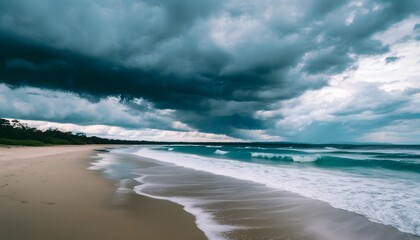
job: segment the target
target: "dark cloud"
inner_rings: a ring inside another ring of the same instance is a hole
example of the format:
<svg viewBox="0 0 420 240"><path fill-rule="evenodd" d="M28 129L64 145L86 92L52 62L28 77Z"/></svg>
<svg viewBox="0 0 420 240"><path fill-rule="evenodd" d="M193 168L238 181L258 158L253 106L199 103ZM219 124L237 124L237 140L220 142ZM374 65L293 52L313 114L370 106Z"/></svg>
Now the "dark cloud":
<svg viewBox="0 0 420 240"><path fill-rule="evenodd" d="M2 82L14 87L32 86L42 88L60 90L73 92L92 101L98 101L109 96L116 96L121 97L121 102L138 112L140 110L131 100L135 98L144 98L152 102L155 107L162 109L175 109L181 111L189 111L197 118L189 118L180 113L180 118L185 119L194 126L200 128L201 115L206 116L206 131L215 132L218 125L222 126L224 122L228 124L224 130L229 130L233 125L246 128L260 125L253 123L251 113L235 114L235 109L213 117L212 113L214 106L208 102L212 99L218 99L222 101L242 101L247 98L257 100L264 97L253 96L253 89L258 89L257 74L251 72L247 74L223 76L217 81L207 76L193 76L187 79L171 74L160 73L156 71L130 68L117 63L82 55L66 50L58 50L42 46L24 39L3 35L0 39L0 60L1 66L0 73ZM249 94L238 95L234 93L237 89L250 90ZM254 81L248 81L241 84L239 80L255 76ZM122 121L121 125L126 126Z"/></svg>
<svg viewBox="0 0 420 240"><path fill-rule="evenodd" d="M339 120L332 122L326 122L318 121L312 122L304 132L297 133L294 137L295 141L304 142L330 143L345 142L356 142L362 140L361 137L365 135L374 129L378 129L390 126L393 122L414 120L417 121L420 117L420 113L407 113L403 114L399 113L397 114L391 114L383 118L381 118L376 121L365 121L364 119L348 121L343 120ZM384 139L387 143L390 140ZM324 134L326 133L336 133L334 134ZM413 141L415 144L417 141Z"/></svg>
<svg viewBox="0 0 420 240"><path fill-rule="evenodd" d="M418 41L420 41L420 24L418 23L414 25L413 30L414 34L415 34L414 38Z"/></svg>
<svg viewBox="0 0 420 240"><path fill-rule="evenodd" d="M336 73L341 72L347 68L354 60L350 56L339 50L333 49L327 49L325 50L319 51L309 55L308 59L307 59L305 67L302 69L312 74L315 73Z"/></svg>
<svg viewBox="0 0 420 240"><path fill-rule="evenodd" d="M398 61L401 57L395 56L389 56L391 57L387 57L386 56L385 61L387 64Z"/></svg>
<svg viewBox="0 0 420 240"><path fill-rule="evenodd" d="M184 0L168 1L115 1L111 0L101 1L78 0L65 2L16 0L0 2L0 81L12 87L30 86L47 89L71 92L95 102L110 96L120 97L122 103L134 112L140 112L144 106L138 106L132 101L142 97L156 109L175 109L173 120L179 120L201 131L224 133L235 135L238 129L262 129L269 128L265 122L255 118L255 112L259 110L270 110L272 103L296 97L309 90L317 89L327 85L330 76L345 71L362 55L384 54L390 49L372 36L413 15L420 12L420 1L408 0L403 2L380 0L366 1L362 7L347 1L251 1L188 1Z"/></svg>
<svg viewBox="0 0 420 240"><path fill-rule="evenodd" d="M74 123L82 125L99 125L120 126L127 129L150 128L158 128L164 130L181 130L173 124L173 117L171 112L159 111L153 108L153 105L141 99L136 99L130 102L130 106L126 107L118 98L109 98L103 99L97 102L89 102L88 100L80 98L74 94L56 91L43 90L36 88L27 88L11 89L0 83L0 112L2 116L8 116L21 119L50 121L61 123Z"/></svg>

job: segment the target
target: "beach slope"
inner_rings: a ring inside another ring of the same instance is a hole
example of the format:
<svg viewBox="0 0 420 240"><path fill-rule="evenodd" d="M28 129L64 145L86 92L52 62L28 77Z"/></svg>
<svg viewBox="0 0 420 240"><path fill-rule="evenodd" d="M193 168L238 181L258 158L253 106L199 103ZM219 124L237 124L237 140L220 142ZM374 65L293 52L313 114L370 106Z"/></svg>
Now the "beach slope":
<svg viewBox="0 0 420 240"><path fill-rule="evenodd" d="M65 240L90 239L190 239L205 239L204 234L196 227L193 216L183 211L182 207L173 203L149 198L128 193L115 202L115 184L112 180L104 178L95 172L85 170L89 165L90 158L96 150L107 146L89 145L84 146L23 147L0 148L0 239L38 240L59 239Z"/></svg>

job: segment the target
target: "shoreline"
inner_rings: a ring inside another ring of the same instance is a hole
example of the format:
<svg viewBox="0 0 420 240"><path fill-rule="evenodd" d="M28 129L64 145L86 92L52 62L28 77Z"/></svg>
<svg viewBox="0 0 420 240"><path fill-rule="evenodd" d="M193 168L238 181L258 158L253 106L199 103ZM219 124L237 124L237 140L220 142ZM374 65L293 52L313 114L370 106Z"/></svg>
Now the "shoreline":
<svg viewBox="0 0 420 240"><path fill-rule="evenodd" d="M276 238L280 236L291 239L333 239L340 233L343 239L357 239L361 237L367 239L420 239L418 236L401 232L392 227L370 221L361 215L333 207L325 203L288 192L275 190L253 183L246 183L242 180L172 165L155 158L141 156L125 150L109 151L105 149L125 147L120 145L81 145L77 146L23 147L0 148L0 232L0 239L45 240L54 239L123 239L176 239L254 239L264 237Z"/></svg>
<svg viewBox="0 0 420 240"><path fill-rule="evenodd" d="M84 145L78 146L18 147L0 148L0 213L0 239L29 239L33 240L50 239L173 239L206 239L203 232L198 229L195 223L194 216L184 211L183 206L167 201L159 200L131 193L120 195L115 193L117 183L93 171L87 170L91 157L95 155L95 150L117 145Z"/></svg>
<svg viewBox="0 0 420 240"><path fill-rule="evenodd" d="M162 199L174 200L178 203L187 207L193 205L201 209L196 217L202 216L209 219L206 213L211 213L210 225L199 227L212 234L214 223L223 229L218 231L220 235L232 239L252 239L261 238L274 239L280 236L290 239L336 239L337 234L343 239L420 239L417 235L400 231L396 227L375 222L360 214L343 209L334 207L329 203L307 197L288 191L276 189L263 184L226 175L214 170L207 160L204 165L213 171L195 165L185 166L185 155L182 159L172 155L164 156L150 154L133 149L126 153L135 153L132 158L138 160L135 162L149 162L157 164L161 167L143 168L139 164L137 174L142 175L139 179L142 185L136 188L140 194L147 194ZM111 151L114 159L119 159L122 166L129 163L124 153ZM117 167L111 165L105 169L118 172L122 171ZM224 231L225 226L233 230ZM191 160L196 163L198 158Z"/></svg>

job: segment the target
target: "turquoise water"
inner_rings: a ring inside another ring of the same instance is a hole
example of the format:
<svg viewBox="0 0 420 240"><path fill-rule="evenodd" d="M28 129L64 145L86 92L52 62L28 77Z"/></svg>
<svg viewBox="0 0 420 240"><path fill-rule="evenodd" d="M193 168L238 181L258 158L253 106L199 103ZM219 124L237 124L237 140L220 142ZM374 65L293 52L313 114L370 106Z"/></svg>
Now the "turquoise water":
<svg viewBox="0 0 420 240"><path fill-rule="evenodd" d="M420 147L414 146L390 147L392 146L371 146L341 145L333 147L325 146L320 147L303 145L306 147L281 146L279 147L270 145L262 146L224 146L212 145L202 146L179 145L177 146L163 146L155 150L172 151L182 153L194 154L207 157L213 157L265 164L275 164L294 165L297 167L309 167L338 170L343 171L354 170L351 168L360 168L360 173L365 169L385 169L399 171L406 171L420 173ZM298 165L302 162L308 163L304 165Z"/></svg>
<svg viewBox="0 0 420 240"><path fill-rule="evenodd" d="M251 145L242 144L240 145L176 145L156 147L148 150L151 157L164 160L185 167L263 184L269 187L296 193L306 197L323 201L334 207L346 210L360 214L375 222L393 226L404 232L420 235L420 146L368 145L299 145L288 144L284 145L267 144ZM139 155L146 155L140 151Z"/></svg>
<svg viewBox="0 0 420 240"><path fill-rule="evenodd" d="M266 219L277 220L282 218L279 210L279 216L273 216L273 212L263 208L274 209L285 203L284 196L275 191L287 191L307 198L321 201L336 209L340 209L359 214L372 222L394 227L399 231L420 236L420 146L376 145L316 145L294 144L236 144L212 145L179 145L137 146L121 151L125 154L131 154L112 158L105 158L96 165L101 166L115 178L120 180L135 179L142 184L134 189L138 193L153 197L171 200L184 206L199 219L205 219L200 227L209 233L210 239L227 239L219 238L216 229L213 234L210 226L217 225L215 218L218 214L225 215L235 209L243 209L245 203L253 202L252 206L247 205ZM311 224L324 224L322 228L332 232L339 226L349 226L344 229L349 235L341 239L387 239L389 233L374 225L368 226L363 221L347 219L340 225L334 226L334 219L341 213L330 213L324 208L321 215L311 220ZM158 167L142 168L135 166L136 156L152 158L166 164ZM302 224L307 218L304 213L309 211L302 208L304 204L291 210L302 216ZM213 204L227 198L235 200L233 205L232 201L226 202L217 207ZM331 237L323 235L316 239L334 239L334 232ZM414 236L409 237L403 235L403 239L418 239ZM357 230L357 226L365 226L366 230ZM286 205L301 201L297 198ZM269 205L260 203L267 200L271 201ZM271 192L269 198L264 197L267 192ZM124 161L133 156L133 161ZM223 206L231 206L227 211ZM229 222L229 218L222 221ZM235 226L223 226L228 228Z"/></svg>

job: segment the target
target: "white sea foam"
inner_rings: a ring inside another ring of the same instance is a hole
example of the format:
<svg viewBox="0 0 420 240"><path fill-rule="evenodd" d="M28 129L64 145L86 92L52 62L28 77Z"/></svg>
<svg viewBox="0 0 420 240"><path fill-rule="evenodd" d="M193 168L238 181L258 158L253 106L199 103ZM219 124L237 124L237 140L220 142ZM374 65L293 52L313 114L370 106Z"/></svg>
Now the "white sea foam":
<svg viewBox="0 0 420 240"><path fill-rule="evenodd" d="M251 152L251 157L256 158L270 159L279 158L283 158L284 156L284 154L269 153L259 152Z"/></svg>
<svg viewBox="0 0 420 240"><path fill-rule="evenodd" d="M302 152L311 153L330 153L338 151L342 151L339 149L330 147L326 147L321 149L314 148L316 149L304 149L292 148L288 150L293 150Z"/></svg>
<svg viewBox="0 0 420 240"><path fill-rule="evenodd" d="M158 196L147 192L147 188L152 188L159 187L159 184L148 183L146 180L147 176L143 176L135 179L142 184L137 186L133 189L137 194L146 196L152 198L166 200L179 204L183 206L185 211L190 213L195 216L197 227L203 231L208 239L215 240L226 240L221 234L240 228L235 226L225 225L220 224L215 221L213 215L209 212L205 211L201 206L207 203L207 202L191 198Z"/></svg>
<svg viewBox="0 0 420 240"><path fill-rule="evenodd" d="M113 159L113 158L106 154L98 154L94 157L98 159L97 161L91 162L89 168L88 166L88 170L101 170L107 172L108 168L109 170L108 166L112 164L114 160Z"/></svg>
<svg viewBox="0 0 420 240"><path fill-rule="evenodd" d="M420 235L420 203L417 198L420 194L420 180L418 175L414 173L408 173L400 174L396 172L384 170L376 172L372 169L368 177L352 173L314 168L299 168L291 166L260 164L223 159L208 158L190 154L158 151L142 148L135 154L152 158L165 162L192 169L259 183L274 188L297 193L303 196L324 201L334 207L354 212L365 216L372 221L397 227L401 231ZM386 178L381 174L386 173Z"/></svg>
<svg viewBox="0 0 420 240"><path fill-rule="evenodd" d="M217 150L213 153L221 155L225 155L225 154L229 153L229 151Z"/></svg>
<svg viewBox="0 0 420 240"><path fill-rule="evenodd" d="M321 158L321 155L315 154L313 155L291 155L292 158L294 162L314 162L320 158Z"/></svg>
<svg viewBox="0 0 420 240"><path fill-rule="evenodd" d="M273 153L255 152L251 152L251 157L255 158L270 159L274 159L278 158L279 159L286 158L290 158L295 162L313 162L317 160L322 156L318 154L299 155L293 154L281 154Z"/></svg>
<svg viewBox="0 0 420 240"><path fill-rule="evenodd" d="M175 148L169 148L166 150L171 151L175 150L173 149Z"/></svg>
<svg viewBox="0 0 420 240"><path fill-rule="evenodd" d="M333 151L339 150L339 149L332 147L326 147L323 149L328 150L335 150Z"/></svg>
<svg viewBox="0 0 420 240"><path fill-rule="evenodd" d="M132 192L132 189L129 188L128 185L131 181L130 179L125 179L121 180L117 185L117 189L116 192L119 193L128 193Z"/></svg>

